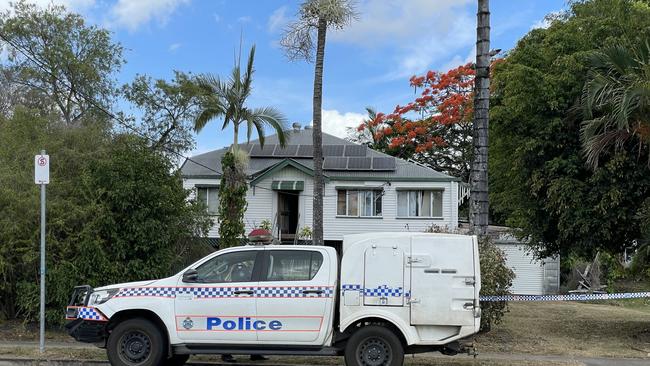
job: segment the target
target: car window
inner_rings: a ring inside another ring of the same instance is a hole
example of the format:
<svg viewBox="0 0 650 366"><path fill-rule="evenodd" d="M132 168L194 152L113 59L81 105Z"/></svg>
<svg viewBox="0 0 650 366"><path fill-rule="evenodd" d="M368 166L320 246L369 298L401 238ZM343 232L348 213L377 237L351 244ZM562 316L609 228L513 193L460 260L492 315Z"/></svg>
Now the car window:
<svg viewBox="0 0 650 366"><path fill-rule="evenodd" d="M220 255L209 260L201 265L196 269L198 273L198 282L217 283L244 282L252 281L253 271L257 251L244 251L232 252Z"/></svg>
<svg viewBox="0 0 650 366"><path fill-rule="evenodd" d="M317 251L284 250L275 250L269 252L269 263L266 281L307 281L313 279L322 265L323 257L321 253Z"/></svg>

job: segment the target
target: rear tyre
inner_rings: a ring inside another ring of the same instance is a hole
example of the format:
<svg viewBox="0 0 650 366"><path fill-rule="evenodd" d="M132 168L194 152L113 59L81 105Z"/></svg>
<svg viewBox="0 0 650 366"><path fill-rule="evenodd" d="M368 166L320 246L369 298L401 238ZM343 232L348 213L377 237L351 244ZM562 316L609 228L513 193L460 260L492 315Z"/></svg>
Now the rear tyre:
<svg viewBox="0 0 650 366"><path fill-rule="evenodd" d="M160 366L166 358L165 345L164 339L159 329L151 321L141 318L136 318L124 321L118 324L110 334L107 344L107 355L111 366Z"/></svg>
<svg viewBox="0 0 650 366"><path fill-rule="evenodd" d="M394 332L385 327L379 326L366 326L361 328L352 335L347 343L345 350L345 362L347 366L402 366L404 357L404 349L399 339Z"/></svg>
<svg viewBox="0 0 650 366"><path fill-rule="evenodd" d="M165 365L168 366L181 366L185 364L188 360L190 356L191 355L174 355L172 356L166 360Z"/></svg>

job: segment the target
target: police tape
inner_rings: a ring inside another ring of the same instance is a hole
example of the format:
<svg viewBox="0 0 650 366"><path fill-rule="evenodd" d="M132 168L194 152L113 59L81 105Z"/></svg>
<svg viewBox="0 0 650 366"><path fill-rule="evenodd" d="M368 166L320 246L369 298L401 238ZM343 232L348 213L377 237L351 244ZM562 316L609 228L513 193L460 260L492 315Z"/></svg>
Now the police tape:
<svg viewBox="0 0 650 366"><path fill-rule="evenodd" d="M480 301L490 302L509 301L528 301L532 302L537 301L537 302L546 301L584 301L601 300L624 299L646 298L650 298L650 292L638 292L634 293L619 293L587 294L546 295L513 295L491 296L479 296Z"/></svg>

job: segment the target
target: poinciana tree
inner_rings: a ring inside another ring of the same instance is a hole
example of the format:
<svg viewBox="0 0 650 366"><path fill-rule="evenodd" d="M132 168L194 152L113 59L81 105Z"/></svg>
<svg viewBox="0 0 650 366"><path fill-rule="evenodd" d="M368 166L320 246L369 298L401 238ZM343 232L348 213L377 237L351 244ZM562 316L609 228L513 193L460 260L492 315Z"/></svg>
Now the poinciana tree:
<svg viewBox="0 0 650 366"><path fill-rule="evenodd" d="M403 106L398 105L391 114L378 113L368 108L368 117L351 135L351 139L388 154L406 159L411 159L437 170L459 177L464 181L468 180L471 163L472 145L472 129L474 70L471 64L466 64L445 72L428 71L425 75L410 77L410 84L418 92L415 99Z"/></svg>

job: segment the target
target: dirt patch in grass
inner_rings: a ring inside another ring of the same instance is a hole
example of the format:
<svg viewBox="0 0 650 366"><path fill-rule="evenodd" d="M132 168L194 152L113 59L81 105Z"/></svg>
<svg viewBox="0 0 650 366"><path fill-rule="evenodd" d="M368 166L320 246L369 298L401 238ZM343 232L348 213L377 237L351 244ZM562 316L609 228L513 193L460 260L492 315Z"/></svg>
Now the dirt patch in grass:
<svg viewBox="0 0 650 366"><path fill-rule="evenodd" d="M415 366L581 366L584 364L574 361L561 362L559 361L542 361L510 360L482 359L480 356L476 359L469 359L466 357L443 356L445 357L432 357L429 355L406 355L404 365ZM271 363L293 365L311 365L315 366L328 365L344 365L343 357L299 357L273 357L267 362ZM193 358L190 360L200 360L200 358ZM246 358L242 357L242 362Z"/></svg>
<svg viewBox="0 0 650 366"><path fill-rule="evenodd" d="M39 323L27 323L16 320L10 320L8 321L0 321L0 341L37 341L39 336ZM73 338L63 331L65 330L58 328L60 329L50 329L46 330L46 340L61 342L75 342Z"/></svg>
<svg viewBox="0 0 650 366"><path fill-rule="evenodd" d="M566 355L593 357L650 357L650 307L636 306L632 307L615 304L603 304L568 302L521 302L511 304L502 324L494 327L491 332L477 336L477 349L482 352Z"/></svg>
<svg viewBox="0 0 650 366"><path fill-rule="evenodd" d="M84 360L106 360L106 351L98 348L78 349L72 349L61 347L52 348L54 347L46 348L45 353L41 354L37 347L0 347L0 358L15 358L38 359L48 360L59 359Z"/></svg>

